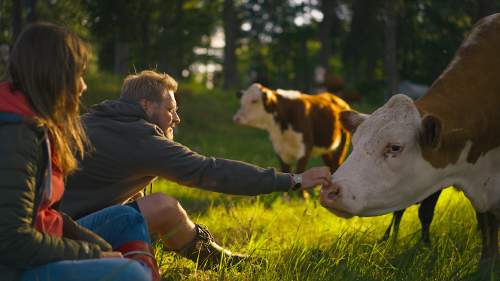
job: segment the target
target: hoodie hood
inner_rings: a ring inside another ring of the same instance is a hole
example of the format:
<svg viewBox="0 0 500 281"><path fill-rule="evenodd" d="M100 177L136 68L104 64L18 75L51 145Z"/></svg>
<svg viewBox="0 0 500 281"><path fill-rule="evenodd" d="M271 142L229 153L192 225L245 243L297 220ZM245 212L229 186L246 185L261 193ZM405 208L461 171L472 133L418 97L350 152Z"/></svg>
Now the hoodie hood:
<svg viewBox="0 0 500 281"><path fill-rule="evenodd" d="M20 91L14 90L13 84L8 82L0 83L0 112L9 113L30 117L34 116L35 114L31 108L26 98Z"/></svg>
<svg viewBox="0 0 500 281"><path fill-rule="evenodd" d="M125 122L136 121L140 119L149 120L145 112L139 104L135 102L122 99L117 100L107 100L100 103L91 107L89 111L93 115L97 117L109 118L118 121Z"/></svg>

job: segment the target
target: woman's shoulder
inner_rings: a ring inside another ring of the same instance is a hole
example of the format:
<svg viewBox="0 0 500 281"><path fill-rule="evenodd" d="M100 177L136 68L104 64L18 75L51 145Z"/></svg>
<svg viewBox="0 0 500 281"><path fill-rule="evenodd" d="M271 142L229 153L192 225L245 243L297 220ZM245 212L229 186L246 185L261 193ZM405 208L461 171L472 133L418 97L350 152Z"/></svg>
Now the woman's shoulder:
<svg viewBox="0 0 500 281"><path fill-rule="evenodd" d="M12 161L14 157L24 156L25 157L37 157L40 155L44 138L44 129L31 123L23 122L18 123L0 123L0 154L5 161Z"/></svg>

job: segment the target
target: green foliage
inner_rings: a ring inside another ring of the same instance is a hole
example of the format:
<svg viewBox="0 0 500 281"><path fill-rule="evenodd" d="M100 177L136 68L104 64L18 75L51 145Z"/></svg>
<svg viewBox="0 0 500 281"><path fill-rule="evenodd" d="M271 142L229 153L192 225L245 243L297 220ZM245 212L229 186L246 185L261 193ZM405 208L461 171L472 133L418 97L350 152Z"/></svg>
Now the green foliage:
<svg viewBox="0 0 500 281"><path fill-rule="evenodd" d="M317 63L318 41L315 37L316 33L316 23L299 26L294 21L312 8L312 4L291 5L287 0L275 1L268 1L248 0L240 7L243 11L243 22L251 26L249 30L242 33L243 37L249 40L248 47L241 49L239 53L244 72L252 74L247 79L247 84L255 80L271 87L278 87L296 89L308 92L313 86L314 67Z"/></svg>
<svg viewBox="0 0 500 281"><path fill-rule="evenodd" d="M218 1L201 1L161 0L127 1L107 1L87 0L87 6L90 16L89 26L95 35L94 39L99 47L99 64L103 69L113 70L117 41L128 45L128 69L135 69L153 68L168 72L179 78L182 69L187 69L192 62L196 59L196 55L192 52L194 46L202 45L204 39L212 33L217 22L219 5Z"/></svg>
<svg viewBox="0 0 500 281"><path fill-rule="evenodd" d="M325 85L318 85L315 80L315 71L320 64L329 66L328 73L345 78L347 89L361 93L368 103L379 103L385 91L386 75L383 68L384 56L385 12L384 1L338 0L329 6L334 12L334 18L327 34L320 33L322 1L260 0L234 0L237 26L236 39L236 65L243 87L256 80L274 88L296 89L309 92ZM223 26L222 0L211 1L203 0L123 0L54 0L50 1L36 1L35 10L38 20L53 22L70 28L89 41L93 47L95 56L93 62L102 70L124 74L144 69L155 69L169 73L178 79L193 71L193 64L221 63L224 58L214 53L194 53L196 47L208 48L214 31ZM400 79L430 84L448 64L459 45L476 20L482 15L500 10L500 2L492 0L475 0L455 1L421 0L415 1L399 0L399 14L397 22L397 60ZM0 43L11 44L13 1L0 1ZM21 26L26 26L28 1L21 1ZM319 59L324 47L330 56L325 64ZM330 37L329 46L321 46L321 38ZM214 84L222 81L216 72Z"/></svg>
<svg viewBox="0 0 500 281"><path fill-rule="evenodd" d="M87 85L87 91L82 95L81 100L82 104L84 105L84 109L89 106L100 102L107 99L115 99L119 97L120 90L123 79L124 78L108 72L102 72L90 71L84 78Z"/></svg>
<svg viewBox="0 0 500 281"><path fill-rule="evenodd" d="M353 0L350 7L352 14L350 26L350 32L347 33L345 39L342 43L342 56L345 68L344 71L347 81L361 87L372 84L383 79L383 77L377 77L376 72L381 66L380 62L383 60L384 26L383 19L381 15L383 11L383 1L373 1Z"/></svg>
<svg viewBox="0 0 500 281"><path fill-rule="evenodd" d="M9 27L10 27L11 23L11 19L10 15L12 7L12 2L10 1L0 1L0 44L10 42L11 36L11 31Z"/></svg>
<svg viewBox="0 0 500 281"><path fill-rule="evenodd" d="M448 64L466 35L471 30L475 20L474 13L470 12L475 10L474 1L463 1L458 6L455 1L436 1L424 0L416 2L414 1L408 1L400 19L398 47L400 60L401 77L405 79L410 79L417 82L429 85L435 80ZM405 36L405 34L411 34L411 36Z"/></svg>
<svg viewBox="0 0 500 281"><path fill-rule="evenodd" d="M83 5L81 0L57 0L55 1L36 1L35 9L36 21L40 21L49 22L67 27L83 38L87 38L89 34L86 26L88 21L87 12ZM5 43L9 45L14 44L11 42L12 36L12 11L13 1L18 1L20 0L8 0L4 1L0 1L0 44ZM27 13L26 8L22 10L21 16L25 18ZM26 19L22 20L21 24L24 28L27 24ZM26 1L21 1L23 3Z"/></svg>

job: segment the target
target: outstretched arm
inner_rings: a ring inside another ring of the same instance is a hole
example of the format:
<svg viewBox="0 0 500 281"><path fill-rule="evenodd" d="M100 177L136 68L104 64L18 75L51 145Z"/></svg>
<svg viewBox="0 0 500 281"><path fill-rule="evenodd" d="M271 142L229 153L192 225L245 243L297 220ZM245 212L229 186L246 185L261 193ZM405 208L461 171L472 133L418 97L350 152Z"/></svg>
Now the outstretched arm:
<svg viewBox="0 0 500 281"><path fill-rule="evenodd" d="M144 158L143 167L154 174L184 185L224 193L238 195L255 195L269 193L277 191L289 191L294 185L291 174L278 172L273 168L263 168L244 162L226 159L203 156L178 143L169 140L160 136L155 136L145 141L144 145L157 148L147 150L154 151ZM330 176L329 170L325 167L314 168L303 173L302 188L309 188L317 185L326 184Z"/></svg>

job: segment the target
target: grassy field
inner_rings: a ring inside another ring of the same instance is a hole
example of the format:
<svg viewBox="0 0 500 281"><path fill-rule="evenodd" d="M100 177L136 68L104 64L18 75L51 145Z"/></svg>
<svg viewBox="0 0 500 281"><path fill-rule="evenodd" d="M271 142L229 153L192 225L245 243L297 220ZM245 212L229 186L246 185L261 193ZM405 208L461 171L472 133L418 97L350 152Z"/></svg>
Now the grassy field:
<svg viewBox="0 0 500 281"><path fill-rule="evenodd" d="M403 218L398 238L385 242L379 242L390 220L391 215L369 218L354 218L347 220L336 217L320 206L315 199L306 202L296 199L289 202L283 201L280 193L255 197L233 196L202 191L160 180L154 183L154 190L164 192L178 199L195 222L206 225L221 244L232 250L267 258L268 263L260 265L244 264L241 271L226 266L217 271L200 271L189 261L157 247L157 257L161 265L164 280L417 280L500 280L500 270L498 265L477 271L481 243L473 209L462 193L451 189L445 191L440 198L431 230L432 247L420 245L420 227L415 206L408 209ZM198 152L208 155L241 160L264 166L278 166L266 133L255 129L238 127L230 121L238 106L234 94L217 91L208 91L193 85L181 85L179 99L182 122L177 131L176 139ZM117 87L102 85L98 89L92 81L85 102L91 103L106 97L113 97ZM369 110L370 106L363 105L359 107L363 112ZM321 162L316 159L309 164L316 165ZM102 91L108 94L96 94Z"/></svg>

